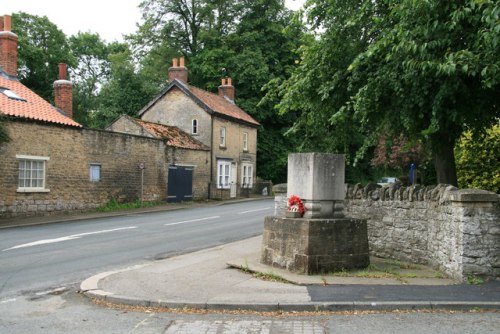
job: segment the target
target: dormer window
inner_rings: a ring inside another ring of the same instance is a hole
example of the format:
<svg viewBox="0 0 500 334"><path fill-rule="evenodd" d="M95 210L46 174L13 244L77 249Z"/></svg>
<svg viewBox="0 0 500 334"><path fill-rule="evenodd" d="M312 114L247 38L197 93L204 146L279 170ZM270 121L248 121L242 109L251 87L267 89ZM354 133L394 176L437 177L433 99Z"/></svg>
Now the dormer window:
<svg viewBox="0 0 500 334"><path fill-rule="evenodd" d="M27 102L27 101L19 96L13 91L7 88L1 87L0 88L0 92L2 93L9 98L12 99L20 101Z"/></svg>
<svg viewBox="0 0 500 334"><path fill-rule="evenodd" d="M198 133L198 121L197 119L193 119L192 122L192 133L193 135L197 135Z"/></svg>

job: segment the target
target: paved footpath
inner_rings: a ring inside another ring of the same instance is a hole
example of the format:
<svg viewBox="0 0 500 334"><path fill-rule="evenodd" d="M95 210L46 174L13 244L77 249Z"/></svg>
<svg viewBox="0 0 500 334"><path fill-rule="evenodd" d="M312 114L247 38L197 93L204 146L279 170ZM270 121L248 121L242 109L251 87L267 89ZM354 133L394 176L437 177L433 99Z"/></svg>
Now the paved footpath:
<svg viewBox="0 0 500 334"><path fill-rule="evenodd" d="M472 309L477 308L500 309L500 281L492 281L480 285L458 284L447 279L415 279L404 283L394 279L380 279L345 277L331 277L296 275L283 270L266 266L259 263L261 240L260 236L213 248L191 253L117 271L101 273L86 280L81 284L81 290L88 296L114 303L156 307L213 309L272 311L364 310L425 309ZM291 283L267 281L253 276L252 271L280 277Z"/></svg>

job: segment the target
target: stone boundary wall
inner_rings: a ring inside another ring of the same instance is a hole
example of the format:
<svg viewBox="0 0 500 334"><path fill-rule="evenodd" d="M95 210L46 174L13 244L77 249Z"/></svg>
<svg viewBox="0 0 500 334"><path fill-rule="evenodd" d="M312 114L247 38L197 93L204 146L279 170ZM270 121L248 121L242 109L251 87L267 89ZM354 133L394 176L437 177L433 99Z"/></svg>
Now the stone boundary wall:
<svg viewBox="0 0 500 334"><path fill-rule="evenodd" d="M488 191L471 189L459 189L448 185L403 187L398 184L382 187L375 184L364 186L359 185L346 185L346 197L344 201L344 213L347 218L367 219L370 251L371 255L429 265L438 268L451 277L463 281L470 275L479 275L499 278L500 274L500 208L499 195ZM274 190L276 195L275 215L281 215L286 209L286 185L279 185Z"/></svg>
<svg viewBox="0 0 500 334"><path fill-rule="evenodd" d="M210 166L206 162L210 154L206 151L175 149L166 145L163 140L100 130L82 129L43 124L32 122L11 121L6 123L11 142L0 144L0 219L26 216L62 214L68 212L79 212L93 210L104 205L112 199L125 202L141 199L141 172L138 167L140 163L145 163L143 191L143 201L162 201L166 199L169 164L186 164L195 166L193 178L194 198L206 198L210 170ZM50 190L45 192L18 192L18 154L51 158L46 162L46 188ZM97 164L101 166L101 178L99 182L90 181L90 164Z"/></svg>

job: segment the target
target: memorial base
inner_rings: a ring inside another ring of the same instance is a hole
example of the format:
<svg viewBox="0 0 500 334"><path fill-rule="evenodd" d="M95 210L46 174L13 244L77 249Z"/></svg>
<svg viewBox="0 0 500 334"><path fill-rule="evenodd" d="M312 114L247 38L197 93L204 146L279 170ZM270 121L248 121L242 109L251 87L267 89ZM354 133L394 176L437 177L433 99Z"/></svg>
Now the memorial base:
<svg viewBox="0 0 500 334"><path fill-rule="evenodd" d="M345 269L362 268L369 266L369 252L366 220L344 218L334 219L318 219L290 218L270 216L265 218L261 259L263 264L281 268L294 272L308 274L320 274L338 271Z"/></svg>

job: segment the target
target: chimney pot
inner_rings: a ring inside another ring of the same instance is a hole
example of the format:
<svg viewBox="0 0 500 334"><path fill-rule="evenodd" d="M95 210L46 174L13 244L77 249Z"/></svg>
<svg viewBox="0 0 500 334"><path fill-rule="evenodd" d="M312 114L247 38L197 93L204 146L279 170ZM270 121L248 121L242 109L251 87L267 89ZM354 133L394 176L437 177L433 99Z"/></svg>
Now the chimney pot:
<svg viewBox="0 0 500 334"><path fill-rule="evenodd" d="M232 81L231 77L226 79L222 79L222 84L218 88L219 96L228 98L229 100L234 101L235 97L235 89L233 85L232 86Z"/></svg>
<svg viewBox="0 0 500 334"><path fill-rule="evenodd" d="M67 65L63 63L58 64L59 70L59 79L54 84L54 100L55 106L65 112L69 118L73 118L72 91L72 83L69 81L67 81Z"/></svg>
<svg viewBox="0 0 500 334"><path fill-rule="evenodd" d="M12 27L11 18L12 17L8 15L4 15L3 26L3 31L11 31Z"/></svg>
<svg viewBox="0 0 500 334"><path fill-rule="evenodd" d="M59 80L67 80L67 65L64 63L60 63L59 65L58 63L59 71Z"/></svg>
<svg viewBox="0 0 500 334"><path fill-rule="evenodd" d="M186 84L188 83L188 71L186 67L184 65L184 57L180 57L179 59L174 58L172 64L172 68L171 66L168 70L168 77L169 81L174 81L172 80L177 79L181 81ZM180 62L180 66L178 66L178 62Z"/></svg>

